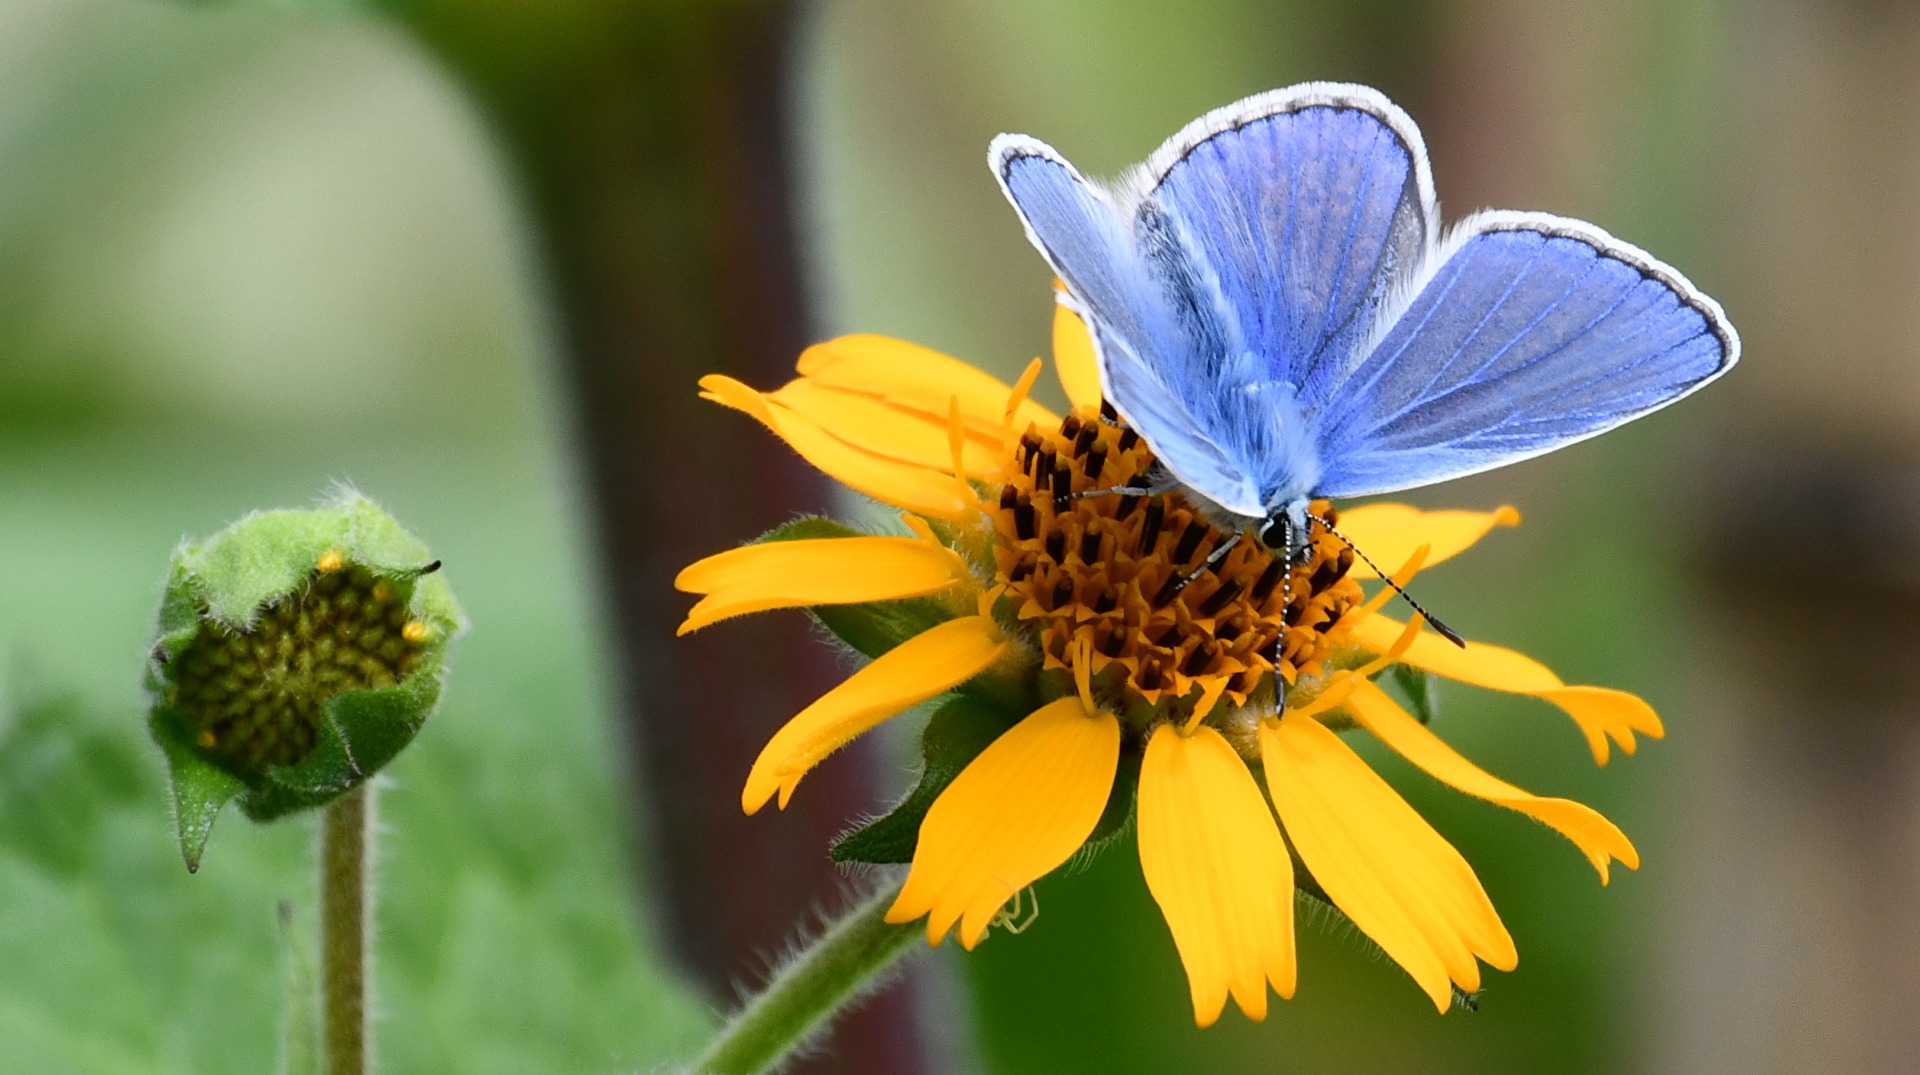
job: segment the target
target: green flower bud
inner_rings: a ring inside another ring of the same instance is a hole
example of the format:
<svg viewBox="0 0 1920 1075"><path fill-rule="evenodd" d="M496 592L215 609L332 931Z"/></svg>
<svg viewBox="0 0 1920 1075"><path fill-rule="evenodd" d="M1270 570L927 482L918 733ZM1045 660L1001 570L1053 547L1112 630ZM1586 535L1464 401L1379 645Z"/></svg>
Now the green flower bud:
<svg viewBox="0 0 1920 1075"><path fill-rule="evenodd" d="M175 554L146 671L150 731L169 761L179 843L189 870L196 870L216 813L231 800L256 822L323 805L370 779L413 739L439 700L447 645L465 626L458 605L426 548L369 500L350 492L318 510L261 512L247 516L204 543L182 545Z"/></svg>

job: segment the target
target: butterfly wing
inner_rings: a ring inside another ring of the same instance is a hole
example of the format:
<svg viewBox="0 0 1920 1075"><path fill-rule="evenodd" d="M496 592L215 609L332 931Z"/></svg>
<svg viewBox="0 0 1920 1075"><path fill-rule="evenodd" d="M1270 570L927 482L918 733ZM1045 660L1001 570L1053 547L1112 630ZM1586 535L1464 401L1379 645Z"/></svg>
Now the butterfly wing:
<svg viewBox="0 0 1920 1075"><path fill-rule="evenodd" d="M1319 471L1304 413L1317 408L1374 322L1376 310L1429 244L1437 217L1425 152L1416 128L1396 107L1366 87L1316 83L1256 96L1201 117L1169 141L1113 193L1090 185L1048 146L1017 135L997 138L991 154L996 174L1029 233L1092 324L1107 398L1181 481L1240 515L1263 516L1276 489L1310 487Z"/></svg>
<svg viewBox="0 0 1920 1075"><path fill-rule="evenodd" d="M1258 515L1258 492L1245 468L1227 456L1202 419L1193 381L1182 375L1192 354L1220 329L1200 310L1179 311L1132 236L1128 214L1047 145L1023 136L1001 135L990 149L995 173L1021 217L1030 238L1068 288L1072 304L1087 320L1099 359L1104 397L1147 439L1161 462L1186 484L1231 510Z"/></svg>
<svg viewBox="0 0 1920 1075"><path fill-rule="evenodd" d="M1403 296L1404 311L1383 318L1373 342L1312 417L1323 470L1315 495L1347 497L1412 488L1503 466L1585 439L1666 405L1716 379L1738 360L1739 339L1717 304L1694 288L1679 272L1588 224L1540 214L1491 212L1463 221L1429 265L1430 276Z"/></svg>
<svg viewBox="0 0 1920 1075"><path fill-rule="evenodd" d="M1438 215L1424 143L1412 119L1376 91L1356 84L1311 83L1255 96L1204 116L1170 139L1134 177L1141 230L1150 234L1155 212L1164 212L1183 228L1194 257L1213 279L1244 347L1259 357L1259 374L1294 386L1303 405L1312 407L1326 394L1374 323L1374 314L1397 280L1414 269L1437 236Z"/></svg>

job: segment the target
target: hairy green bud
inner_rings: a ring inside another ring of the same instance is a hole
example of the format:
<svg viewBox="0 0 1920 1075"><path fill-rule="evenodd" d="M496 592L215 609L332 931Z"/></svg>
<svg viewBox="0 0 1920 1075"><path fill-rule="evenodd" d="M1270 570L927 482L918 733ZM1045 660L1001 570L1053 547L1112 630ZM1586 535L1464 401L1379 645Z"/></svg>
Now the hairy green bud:
<svg viewBox="0 0 1920 1075"><path fill-rule="evenodd" d="M196 870L215 816L231 800L257 822L326 804L370 779L414 738L440 697L447 644L463 629L462 617L436 561L421 544L369 500L349 492L319 510L255 512L205 542L176 549L146 674L152 735L168 758L181 850L190 870Z"/></svg>

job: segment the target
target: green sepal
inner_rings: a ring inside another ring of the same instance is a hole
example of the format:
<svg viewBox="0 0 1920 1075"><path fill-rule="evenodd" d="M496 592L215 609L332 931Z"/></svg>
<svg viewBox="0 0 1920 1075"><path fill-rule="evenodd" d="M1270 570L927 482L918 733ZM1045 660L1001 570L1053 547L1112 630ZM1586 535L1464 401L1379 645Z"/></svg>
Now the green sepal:
<svg viewBox="0 0 1920 1075"><path fill-rule="evenodd" d="M183 859L189 872L197 872L216 817L225 805L246 792L246 784L237 777L219 768L193 750L177 742L162 738L160 742L169 763L171 792L178 840Z"/></svg>
<svg viewBox="0 0 1920 1075"><path fill-rule="evenodd" d="M1388 670L1395 684L1408 702L1411 714L1423 725L1431 725L1438 714L1439 697L1437 678L1425 670L1401 663L1396 663Z"/></svg>
<svg viewBox="0 0 1920 1075"><path fill-rule="evenodd" d="M861 531L824 516L802 515L768 531L748 544L755 544L782 541L840 538L867 536Z"/></svg>
<svg viewBox="0 0 1920 1075"><path fill-rule="evenodd" d="M202 544L184 544L177 549L161 614L162 641L184 631L183 647L203 619L212 619L237 630L249 627L262 606L291 592L308 578L322 553L338 549L348 562L361 565L386 578L421 582L420 611L456 624L460 616L443 578L419 573L432 560L426 546L401 528L397 521L359 493L346 489L319 509L254 512Z"/></svg>
<svg viewBox="0 0 1920 1075"><path fill-rule="evenodd" d="M921 824L934 801L976 756L1023 717L972 697L955 696L939 707L928 721L922 737L922 772L918 783L889 813L867 822L835 840L829 854L837 863L902 864L912 861Z"/></svg>
<svg viewBox="0 0 1920 1075"><path fill-rule="evenodd" d="M260 822L324 804L369 780L417 735L441 695L447 645L465 628L462 612L426 547L372 502L347 489L318 509L253 512L202 544L185 543L175 551L144 676L150 699L149 729L171 768L177 832L189 870L197 869L215 815L234 799L250 818ZM180 660L206 627L222 637L250 635L259 625L263 611L277 606L290 616L305 606L280 603L304 598L323 557L337 553L343 566L392 589L385 600L425 627L408 672L391 685L349 687L307 704L318 705L311 748L289 764L246 765L200 746L181 687Z"/></svg>
<svg viewBox="0 0 1920 1075"><path fill-rule="evenodd" d="M855 604L814 606L810 610L815 618L845 644L869 659L876 659L901 643L956 617L952 608L934 598L910 598L896 600Z"/></svg>
<svg viewBox="0 0 1920 1075"><path fill-rule="evenodd" d="M325 719L316 748L295 765L267 770L264 784L239 801L242 809L253 821L265 821L326 804L386 766L416 736L437 701L441 686L438 676L417 673L391 688L345 691L331 698L325 707Z"/></svg>

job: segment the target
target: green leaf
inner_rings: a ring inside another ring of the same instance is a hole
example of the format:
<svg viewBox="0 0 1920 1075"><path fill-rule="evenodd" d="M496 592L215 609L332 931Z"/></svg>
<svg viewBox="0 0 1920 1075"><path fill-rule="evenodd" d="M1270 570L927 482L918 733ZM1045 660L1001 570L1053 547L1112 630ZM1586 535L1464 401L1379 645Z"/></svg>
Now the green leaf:
<svg viewBox="0 0 1920 1075"><path fill-rule="evenodd" d="M867 822L835 841L830 851L834 861L844 863L895 864L911 862L921 822L937 797L982 750L1023 717L966 695L949 699L930 717L922 737L923 768L918 784L886 815Z"/></svg>
<svg viewBox="0 0 1920 1075"><path fill-rule="evenodd" d="M216 867L193 877L182 870L160 808L166 792L149 749L125 728L124 713L88 711L69 703L33 703L0 736L0 964L0 1070L111 1075L237 1075L273 1071L298 1030L289 946L312 934L312 915L302 914L291 936L276 927L275 903L311 888L312 833L305 825L239 826L225 833ZM377 1040L382 1072L653 1071L700 1041L710 1023L709 1003L685 993L646 937L634 928L616 837L622 815L592 729L577 717L535 734L501 733L521 711L499 706L472 711L469 731L411 759L384 809L376 987L383 1015ZM477 782L537 752L553 767L547 778Z"/></svg>

